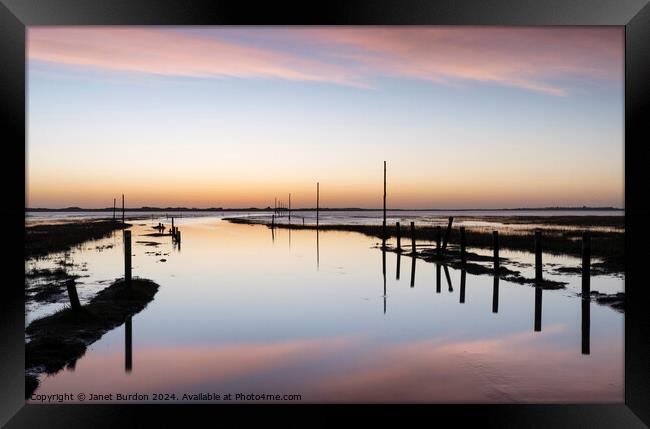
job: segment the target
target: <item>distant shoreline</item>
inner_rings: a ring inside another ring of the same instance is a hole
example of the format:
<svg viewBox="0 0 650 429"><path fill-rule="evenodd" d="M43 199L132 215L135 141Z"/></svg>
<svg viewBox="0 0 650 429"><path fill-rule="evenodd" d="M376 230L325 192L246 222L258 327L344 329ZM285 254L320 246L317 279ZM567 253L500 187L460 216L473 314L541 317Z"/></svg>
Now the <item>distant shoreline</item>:
<svg viewBox="0 0 650 429"><path fill-rule="evenodd" d="M392 212L401 211L428 211L445 212L498 211L585 211L624 211L624 208L606 207L586 207L549 207L527 208L467 208L463 209L453 208L425 208L405 209L389 208L386 210ZM274 211L272 207L262 208L198 208L176 207L158 208L160 207L142 207L138 208L125 208L124 212L184 212L188 211L195 212L236 212L247 211L270 212ZM69 207L65 208L26 208L25 212L113 212L113 208L100 208L90 209L75 207ZM357 211L380 212L384 209L368 208L319 208L319 211L325 212L332 211ZM316 211L316 208L295 208L290 210L295 212ZM121 207L114 210L121 213ZM281 209L278 211L287 211L287 209Z"/></svg>

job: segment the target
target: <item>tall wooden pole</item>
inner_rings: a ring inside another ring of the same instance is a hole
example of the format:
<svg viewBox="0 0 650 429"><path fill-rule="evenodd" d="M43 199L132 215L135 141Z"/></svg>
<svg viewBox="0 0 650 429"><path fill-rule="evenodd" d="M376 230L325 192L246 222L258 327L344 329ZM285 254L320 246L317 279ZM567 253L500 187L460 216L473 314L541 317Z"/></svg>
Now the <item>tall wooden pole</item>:
<svg viewBox="0 0 650 429"><path fill-rule="evenodd" d="M383 190L383 213L382 234L382 247L386 247L386 161L384 161L384 167Z"/></svg>
<svg viewBox="0 0 650 429"><path fill-rule="evenodd" d="M316 210L317 218L317 228L319 225L319 182L317 182L317 206Z"/></svg>

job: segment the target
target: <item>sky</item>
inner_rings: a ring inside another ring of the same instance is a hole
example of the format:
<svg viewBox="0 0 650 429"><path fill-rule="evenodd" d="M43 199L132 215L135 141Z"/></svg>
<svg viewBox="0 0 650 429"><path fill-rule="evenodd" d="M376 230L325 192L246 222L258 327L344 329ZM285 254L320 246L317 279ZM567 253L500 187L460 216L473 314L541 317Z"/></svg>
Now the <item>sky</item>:
<svg viewBox="0 0 650 429"><path fill-rule="evenodd" d="M624 206L624 27L29 27L27 33L27 84L26 207L109 207L124 192L127 207L153 206L220 207L229 208L273 206L275 197L286 201L291 192L292 207L315 207L316 182L320 183L321 207L381 208L383 188L383 161L387 162L387 203L389 208L501 208L567 206Z"/></svg>

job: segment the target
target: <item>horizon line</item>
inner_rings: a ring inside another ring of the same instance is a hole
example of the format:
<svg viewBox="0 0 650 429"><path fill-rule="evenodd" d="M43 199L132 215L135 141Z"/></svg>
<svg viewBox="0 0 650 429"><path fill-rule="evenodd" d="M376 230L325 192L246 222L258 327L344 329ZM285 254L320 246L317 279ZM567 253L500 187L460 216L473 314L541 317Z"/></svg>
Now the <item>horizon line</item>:
<svg viewBox="0 0 650 429"><path fill-rule="evenodd" d="M518 210L612 210L623 211L625 208L609 206L586 206L554 206L532 207L514 207L510 208L506 207L494 208L387 208L386 211L495 211ZM291 209L283 208L275 209L269 206L265 207L244 207L234 208L212 207L207 208L187 207L178 206L174 207L158 207L142 206L140 207L125 207L123 211L159 211L170 210L193 211L250 211L254 210L261 211L316 211L316 207L304 207ZM75 206L57 208L40 207L32 208L25 208L25 212L36 211L111 211L115 210L117 212L121 211L122 207L88 208L83 208ZM383 208L343 207L321 207L317 210L324 211L331 211L335 210L344 211L383 211Z"/></svg>

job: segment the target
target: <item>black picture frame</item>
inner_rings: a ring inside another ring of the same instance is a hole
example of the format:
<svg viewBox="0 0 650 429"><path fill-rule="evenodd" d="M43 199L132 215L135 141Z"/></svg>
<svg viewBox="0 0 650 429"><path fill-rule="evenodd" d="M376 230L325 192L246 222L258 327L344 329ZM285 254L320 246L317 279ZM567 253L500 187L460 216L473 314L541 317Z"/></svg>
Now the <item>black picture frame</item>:
<svg viewBox="0 0 650 429"><path fill-rule="evenodd" d="M9 428L42 427L131 427L159 421L168 427L174 424L198 425L202 416L217 426L229 420L243 424L253 417L265 425L275 421L287 425L338 424L347 422L351 413L359 414L368 422L399 424L409 417L434 424L449 421L456 425L472 424L479 427L640 428L650 426L650 318L647 312L650 285L645 280L644 265L650 254L645 246L649 243L650 152L650 0L523 0L367 1L346 0L292 3L182 0L0 0L0 116L2 135L2 202L0 211L4 252L3 267L9 273L2 285L0 321L0 423ZM625 222L626 230L625 403L594 405L420 405L416 406L272 405L42 405L24 404L24 255L18 250L24 245L25 211L25 187L19 185L25 178L26 122L25 30L27 26L60 25L155 25L282 25L305 24L334 25L504 25L512 26L612 25L625 27Z"/></svg>

